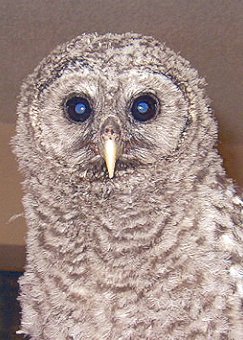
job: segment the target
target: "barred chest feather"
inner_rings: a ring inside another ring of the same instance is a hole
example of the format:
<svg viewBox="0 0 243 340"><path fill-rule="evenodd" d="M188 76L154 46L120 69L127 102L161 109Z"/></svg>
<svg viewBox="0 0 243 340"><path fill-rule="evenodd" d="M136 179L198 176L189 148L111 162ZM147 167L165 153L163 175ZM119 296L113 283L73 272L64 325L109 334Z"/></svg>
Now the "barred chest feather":
<svg viewBox="0 0 243 340"><path fill-rule="evenodd" d="M233 265L229 253L229 238L234 243L235 234L229 234L228 228L236 223L230 217L222 223L221 208L228 203L224 193L202 185L196 187L191 179L184 182L183 195L177 195L182 189L182 184L170 186L166 181L162 183L137 176L135 183L125 181L117 186L109 183L99 187L93 183L80 193L81 187L72 188L72 201L69 197L71 187L62 187L61 191L54 185L46 188L39 197L36 186L34 198L30 193L25 199L29 220L33 223L39 221L38 228L31 228L29 235L29 261L30 267L21 282L23 293L32 294L34 304L27 304L23 312L39 320L36 324L45 324L45 328L39 330L40 339L163 339L162 332L166 333L166 339L205 339L205 333L208 338L220 339L230 333L231 321L237 314L236 306L240 307L240 299L235 293L237 286L234 278L228 274ZM234 246L234 261L237 261L237 241ZM50 201L49 189L52 193L53 201ZM42 287L37 293L34 286ZM146 192L146 196L142 195L142 187ZM213 209L210 202L213 197L214 203ZM22 301L27 298L23 294Z"/></svg>

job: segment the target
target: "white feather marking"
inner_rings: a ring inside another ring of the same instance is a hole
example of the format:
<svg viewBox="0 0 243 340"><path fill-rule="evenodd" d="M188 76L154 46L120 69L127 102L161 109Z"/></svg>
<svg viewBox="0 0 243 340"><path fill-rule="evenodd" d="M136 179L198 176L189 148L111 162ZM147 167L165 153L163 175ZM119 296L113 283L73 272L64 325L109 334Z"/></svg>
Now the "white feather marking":
<svg viewBox="0 0 243 340"><path fill-rule="evenodd" d="M232 237L232 235L225 234L221 236L221 239L223 244L225 248L225 250L233 250L235 246L235 242Z"/></svg>

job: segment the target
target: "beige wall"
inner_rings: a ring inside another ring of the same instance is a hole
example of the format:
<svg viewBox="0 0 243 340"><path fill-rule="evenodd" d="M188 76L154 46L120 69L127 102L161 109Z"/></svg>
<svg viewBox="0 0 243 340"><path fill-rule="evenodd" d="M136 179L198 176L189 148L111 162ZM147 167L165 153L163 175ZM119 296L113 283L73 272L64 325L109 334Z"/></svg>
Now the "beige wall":
<svg viewBox="0 0 243 340"><path fill-rule="evenodd" d="M221 143L220 148L225 160L225 165L230 176L234 178L237 183L243 185L243 137L243 79L242 75L243 65L243 1L231 0L119 0L54 0L50 1L32 0L0 0L0 47L1 51L0 68L0 89L1 93L0 112L0 184L1 191L0 202L0 245L23 246L26 228L23 217L10 218L22 213L20 178L14 158L10 151L9 142L14 132L15 120L15 109L21 81L50 50L60 43L70 39L83 32L119 32L132 31L153 36L162 41L176 51L180 51L207 80L208 84L208 93L212 100L212 104L219 122ZM5 249L0 255L0 264L10 258Z"/></svg>
<svg viewBox="0 0 243 340"><path fill-rule="evenodd" d="M14 132L14 124L0 124L0 158L1 162L0 173L1 192L0 201L1 206L0 223L0 244L4 244L9 245L9 244L22 245L24 244L25 225L24 218L15 216L23 212L21 201L21 194L20 177L17 171L17 165L13 155L12 155L9 143L10 139Z"/></svg>

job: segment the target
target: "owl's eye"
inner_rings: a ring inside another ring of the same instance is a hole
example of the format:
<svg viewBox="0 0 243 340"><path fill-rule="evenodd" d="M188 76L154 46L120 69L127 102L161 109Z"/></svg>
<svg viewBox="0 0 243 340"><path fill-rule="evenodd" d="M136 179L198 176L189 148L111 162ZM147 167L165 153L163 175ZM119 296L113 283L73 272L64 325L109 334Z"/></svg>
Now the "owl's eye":
<svg viewBox="0 0 243 340"><path fill-rule="evenodd" d="M137 97L133 102L131 108L131 112L134 118L139 121L146 121L152 119L156 114L158 110L158 104L155 98L149 95L144 95Z"/></svg>
<svg viewBox="0 0 243 340"><path fill-rule="evenodd" d="M92 111L89 101L85 98L75 96L66 101L65 105L65 109L66 113L67 114L69 119L76 122L83 122L88 119Z"/></svg>

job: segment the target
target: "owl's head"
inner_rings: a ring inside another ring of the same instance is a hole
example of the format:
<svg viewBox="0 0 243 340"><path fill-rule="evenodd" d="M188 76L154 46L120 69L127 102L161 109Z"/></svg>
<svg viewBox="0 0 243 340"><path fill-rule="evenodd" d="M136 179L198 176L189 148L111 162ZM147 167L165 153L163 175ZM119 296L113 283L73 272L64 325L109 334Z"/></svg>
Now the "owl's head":
<svg viewBox="0 0 243 340"><path fill-rule="evenodd" d="M52 164L84 178L92 177L101 180L118 179L128 172L135 175L144 169L153 169L164 162L172 162L182 156L188 157L212 148L215 141L216 127L203 89L205 85L204 80L199 78L197 73L186 60L152 38L128 33L99 35L95 34L83 34L70 42L60 46L44 59L22 86L21 99L18 108L18 135L16 139L16 149L23 167L38 170L45 159Z"/></svg>

